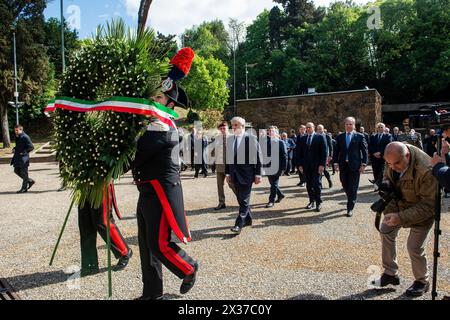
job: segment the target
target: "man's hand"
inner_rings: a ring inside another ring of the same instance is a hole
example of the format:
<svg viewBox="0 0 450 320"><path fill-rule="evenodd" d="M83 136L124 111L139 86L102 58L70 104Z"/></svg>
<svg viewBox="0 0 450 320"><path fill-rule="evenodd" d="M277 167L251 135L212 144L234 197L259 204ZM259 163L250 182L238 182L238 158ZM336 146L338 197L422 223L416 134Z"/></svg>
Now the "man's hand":
<svg viewBox="0 0 450 320"><path fill-rule="evenodd" d="M254 182L257 186L260 182L261 184L262 178L260 176L255 176Z"/></svg>
<svg viewBox="0 0 450 320"><path fill-rule="evenodd" d="M299 165L298 170L303 174L304 171L302 166L300 166Z"/></svg>
<svg viewBox="0 0 450 320"><path fill-rule="evenodd" d="M366 166L365 165L361 165L360 170L359 170L362 175L365 171Z"/></svg>
<svg viewBox="0 0 450 320"><path fill-rule="evenodd" d="M431 163L433 167L437 164L440 163L444 163L444 164L446 163L444 159L441 157L435 152L433 158L432 157Z"/></svg>
<svg viewBox="0 0 450 320"><path fill-rule="evenodd" d="M339 166L336 162L334 165L334 168L337 173L339 170Z"/></svg>
<svg viewBox="0 0 450 320"><path fill-rule="evenodd" d="M387 225L388 226L394 227L399 226L401 222L400 217L398 213L390 213L384 215L383 223Z"/></svg>
<svg viewBox="0 0 450 320"><path fill-rule="evenodd" d="M375 158L376 157L377 158L381 158L381 153L379 152L377 152L373 154Z"/></svg>
<svg viewBox="0 0 450 320"><path fill-rule="evenodd" d="M324 172L324 166L319 166L319 168L318 173L322 175Z"/></svg>

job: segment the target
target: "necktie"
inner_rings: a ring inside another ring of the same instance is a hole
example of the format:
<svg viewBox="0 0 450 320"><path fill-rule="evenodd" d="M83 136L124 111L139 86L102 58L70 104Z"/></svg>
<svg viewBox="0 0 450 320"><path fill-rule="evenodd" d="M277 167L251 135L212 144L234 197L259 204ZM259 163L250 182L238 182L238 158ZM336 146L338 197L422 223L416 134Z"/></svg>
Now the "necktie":
<svg viewBox="0 0 450 320"><path fill-rule="evenodd" d="M308 135L308 139L307 142L308 147L310 147L312 138L312 135Z"/></svg>
<svg viewBox="0 0 450 320"><path fill-rule="evenodd" d="M348 149L351 139L351 133L347 133L346 136L346 146Z"/></svg>

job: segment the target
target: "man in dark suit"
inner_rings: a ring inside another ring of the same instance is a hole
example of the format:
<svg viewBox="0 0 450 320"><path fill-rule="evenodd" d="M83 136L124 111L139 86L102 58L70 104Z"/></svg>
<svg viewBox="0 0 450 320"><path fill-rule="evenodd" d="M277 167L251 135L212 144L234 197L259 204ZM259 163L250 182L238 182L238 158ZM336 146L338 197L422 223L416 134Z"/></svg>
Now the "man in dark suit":
<svg viewBox="0 0 450 320"><path fill-rule="evenodd" d="M299 133L296 138L296 146L297 146L294 152L295 164L296 167L298 168L301 161L301 160L299 157L299 150L300 150L298 146L299 146L301 138L306 135L306 127L305 125L301 125L299 128ZM303 173L299 171L298 170L300 182L296 185L301 187L305 186L305 177Z"/></svg>
<svg viewBox="0 0 450 320"><path fill-rule="evenodd" d="M191 166L191 170L192 172L195 168L195 158L194 160L195 154L195 139L197 132L196 128L194 127L192 127L190 135L189 134L190 154Z"/></svg>
<svg viewBox="0 0 450 320"><path fill-rule="evenodd" d="M398 127L395 127L393 128L392 141L398 141L399 139L400 131Z"/></svg>
<svg viewBox="0 0 450 320"><path fill-rule="evenodd" d="M327 158L327 143L324 134L315 133L315 127L313 123L306 123L306 135L300 140L299 151L299 156L300 160L299 165L299 170L305 174L306 183L309 199L309 203L305 209L311 209L315 206L317 212L320 212L322 203L321 194L322 185L321 184L321 177L325 169Z"/></svg>
<svg viewBox="0 0 450 320"><path fill-rule="evenodd" d="M268 134L265 153L263 151L263 158L266 160L263 165L265 174L267 175L271 186L270 190L269 201L265 208L269 208L273 207L275 202L280 203L285 196L279 188L279 181L280 177L286 170L288 160L287 147L283 141L279 139L279 133L277 127L271 125L268 129ZM276 201L274 199L278 197Z"/></svg>
<svg viewBox="0 0 450 320"><path fill-rule="evenodd" d="M261 161L259 144L256 136L245 133L245 120L240 117L234 117L231 121L233 132L233 136L228 139L227 144L227 154L225 171L227 183L232 183L235 187L237 199L239 206L239 213L234 226L231 231L239 234L243 227L252 225L252 220L250 208L250 198L253 183L258 184L261 182Z"/></svg>
<svg viewBox="0 0 450 320"><path fill-rule="evenodd" d="M291 139L294 146L293 147L291 154L291 160L289 172L290 174L294 174L296 172L295 163L295 145L297 140L297 136L295 131L293 128L290 132L289 140L290 139Z"/></svg>
<svg viewBox="0 0 450 320"><path fill-rule="evenodd" d="M357 197L357 191L359 186L360 174L364 173L368 158L368 150L366 141L363 135L355 131L355 119L352 117L347 117L344 122L346 132L337 136L333 159L335 170L340 170L340 180L347 196L347 216L351 217Z"/></svg>
<svg viewBox="0 0 450 320"><path fill-rule="evenodd" d="M30 138L23 130L23 126L19 125L15 126L16 145L13 149L14 156L13 157L10 164L14 167L14 172L23 180L21 189L16 193L24 193L28 191L35 183L35 181L29 178L28 174L29 160L29 153L35 149Z"/></svg>
<svg viewBox="0 0 450 320"><path fill-rule="evenodd" d="M362 125L360 128L360 133L363 134L365 139L368 146L369 149L370 147L370 137L368 133L364 131L366 130L365 129Z"/></svg>
<svg viewBox="0 0 450 320"><path fill-rule="evenodd" d="M376 127L377 127L377 133L372 135L370 139L369 149L369 153L372 164L373 173L374 181L370 181L377 185L380 183L383 178L384 168L385 167L384 152L386 147L392 140L392 136L385 133L385 125L382 123L378 123Z"/></svg>
<svg viewBox="0 0 450 320"><path fill-rule="evenodd" d="M333 154L333 145L331 136L327 133L323 125L319 124L317 127L316 132L324 136L326 140L327 150L327 163L324 170L323 174L327 180L328 182L329 188L331 189L333 185L331 179L329 172L327 170L327 165L329 161L331 161Z"/></svg>
<svg viewBox="0 0 450 320"><path fill-rule="evenodd" d="M425 138L423 142L426 154L427 153L431 158L437 151L437 145L438 135L437 137L436 132L434 129L430 129L429 136Z"/></svg>
<svg viewBox="0 0 450 320"><path fill-rule="evenodd" d="M294 139L288 137L286 132L283 132L281 136L282 141L285 143L287 150L288 156L288 160L287 167L285 173L286 176L290 176L291 170L291 169L295 170L295 166L293 165L294 157L294 151L296 147L296 144Z"/></svg>

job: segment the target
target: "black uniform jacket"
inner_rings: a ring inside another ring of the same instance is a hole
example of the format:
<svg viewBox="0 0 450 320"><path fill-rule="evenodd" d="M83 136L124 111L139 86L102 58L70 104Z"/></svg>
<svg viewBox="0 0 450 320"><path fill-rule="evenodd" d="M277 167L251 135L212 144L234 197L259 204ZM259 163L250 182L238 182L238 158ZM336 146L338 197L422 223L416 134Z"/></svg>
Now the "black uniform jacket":
<svg viewBox="0 0 450 320"><path fill-rule="evenodd" d="M179 239L185 243L191 240L191 238L185 215L183 196L181 186L179 158L179 136L177 130L172 129L169 131L146 131L142 137L138 140L135 158L132 164L132 168L134 180L141 194L156 192L163 208L164 213L172 230Z"/></svg>

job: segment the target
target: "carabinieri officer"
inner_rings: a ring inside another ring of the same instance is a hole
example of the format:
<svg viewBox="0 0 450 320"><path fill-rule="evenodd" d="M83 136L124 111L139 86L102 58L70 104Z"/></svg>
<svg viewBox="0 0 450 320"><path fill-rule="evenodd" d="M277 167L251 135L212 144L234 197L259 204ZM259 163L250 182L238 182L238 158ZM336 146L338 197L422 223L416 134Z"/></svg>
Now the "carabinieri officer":
<svg viewBox="0 0 450 320"><path fill-rule="evenodd" d="M137 207L138 235L143 279L143 293L139 300L161 299L163 294L162 264L178 277L183 280L180 289L181 295L186 293L194 286L198 265L190 256L171 240L172 231L185 244L191 240L190 234L186 219L180 175L179 146L179 137L177 129L170 126L153 117L146 131L137 143L137 150L133 164L133 174L135 182L140 193ZM176 74L185 76L189 71L194 54L190 48L184 48L170 61L173 66L168 78L163 82L161 93L151 99L173 110L174 106L188 107L188 101L186 93L173 81L177 79Z"/></svg>

